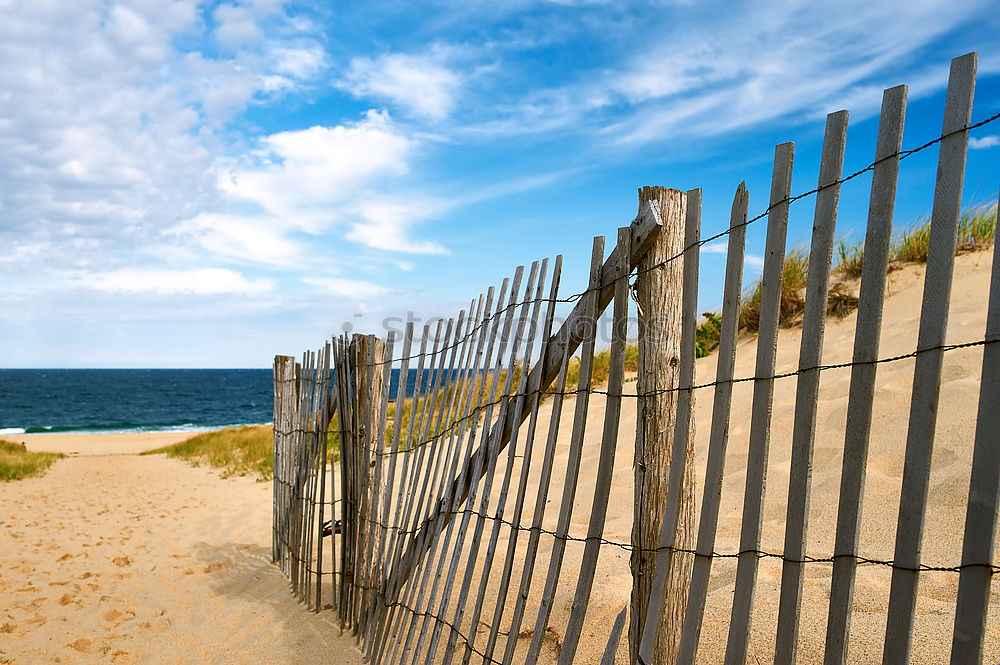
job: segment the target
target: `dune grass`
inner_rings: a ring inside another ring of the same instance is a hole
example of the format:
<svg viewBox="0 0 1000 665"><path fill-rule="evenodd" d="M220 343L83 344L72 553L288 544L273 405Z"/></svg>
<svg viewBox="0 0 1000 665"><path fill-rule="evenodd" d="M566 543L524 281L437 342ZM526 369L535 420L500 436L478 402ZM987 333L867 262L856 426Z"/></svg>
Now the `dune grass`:
<svg viewBox="0 0 1000 665"><path fill-rule="evenodd" d="M23 449L21 444L0 439L0 481L12 481L43 474L56 460L65 457L59 453L29 452Z"/></svg>
<svg viewBox="0 0 1000 665"><path fill-rule="evenodd" d="M804 295L808 274L808 253L804 247L795 247L787 253L782 272L779 326L790 327L800 323L805 304ZM985 205L970 208L963 212L958 226L956 252L961 253L983 249L991 245L995 236L997 216L997 206ZM903 229L892 242L889 250L890 270L908 263L926 263L930 242L930 222L926 221ZM862 273L864 254L863 243L850 244L841 238L836 244L836 257L838 261L833 270L834 274L843 279L858 280ZM758 279L741 301L739 328L749 332L756 332L759 322L761 283ZM851 295L843 283L834 283L829 291L827 311L828 315L844 317L857 307L857 298Z"/></svg>
<svg viewBox="0 0 1000 665"><path fill-rule="evenodd" d="M254 425L230 428L198 434L181 442L142 453L143 455L156 454L164 454L169 457L182 459L196 466L204 464L222 469L222 477L256 475L262 481L270 480L273 475L273 429L271 425Z"/></svg>

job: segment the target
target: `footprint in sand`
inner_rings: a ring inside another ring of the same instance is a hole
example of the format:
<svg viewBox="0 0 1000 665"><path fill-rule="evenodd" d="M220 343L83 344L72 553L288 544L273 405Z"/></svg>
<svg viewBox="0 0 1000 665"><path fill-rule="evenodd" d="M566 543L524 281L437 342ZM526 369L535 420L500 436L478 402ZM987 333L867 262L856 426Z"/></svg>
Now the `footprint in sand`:
<svg viewBox="0 0 1000 665"><path fill-rule="evenodd" d="M87 638L80 638L66 645L77 651L83 653L89 653L93 648L93 642Z"/></svg>
<svg viewBox="0 0 1000 665"><path fill-rule="evenodd" d="M167 629L171 624L170 620L165 617L158 617L149 621L143 622L139 624L140 627L153 632L161 632Z"/></svg>
<svg viewBox="0 0 1000 665"><path fill-rule="evenodd" d="M16 625L8 623L3 623L0 627L0 634L11 634L16 630Z"/></svg>
<svg viewBox="0 0 1000 665"><path fill-rule="evenodd" d="M111 661L117 665L132 665L138 661L138 656L127 651L117 650L111 654Z"/></svg>
<svg viewBox="0 0 1000 665"><path fill-rule="evenodd" d="M103 615L104 620L116 627L123 623L132 619L136 616L134 612L130 610L124 610L112 609L105 612Z"/></svg>
<svg viewBox="0 0 1000 665"><path fill-rule="evenodd" d="M121 557L116 557L112 560L114 564L119 567L126 567L131 565L131 561L126 555Z"/></svg>

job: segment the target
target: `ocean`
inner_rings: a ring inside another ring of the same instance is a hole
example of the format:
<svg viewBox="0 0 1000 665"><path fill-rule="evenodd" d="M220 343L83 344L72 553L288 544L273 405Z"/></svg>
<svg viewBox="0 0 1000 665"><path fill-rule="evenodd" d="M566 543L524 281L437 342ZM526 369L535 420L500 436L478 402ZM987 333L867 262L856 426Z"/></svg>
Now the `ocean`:
<svg viewBox="0 0 1000 665"><path fill-rule="evenodd" d="M272 369L0 369L0 436L25 433L64 432L200 431L230 426L271 422L273 405ZM392 370L389 399L395 399L399 384L398 370ZM411 395L417 382L416 370L410 369L405 394ZM424 371L424 383L432 379L431 372Z"/></svg>

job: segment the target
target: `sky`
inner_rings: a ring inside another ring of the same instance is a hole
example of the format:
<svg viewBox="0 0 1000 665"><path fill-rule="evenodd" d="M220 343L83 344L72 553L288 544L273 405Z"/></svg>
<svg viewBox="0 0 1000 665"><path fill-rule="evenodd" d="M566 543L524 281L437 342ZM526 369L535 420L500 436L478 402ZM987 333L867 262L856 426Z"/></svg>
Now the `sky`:
<svg viewBox="0 0 1000 665"><path fill-rule="evenodd" d="M615 236L637 213L637 187L703 188L703 235L725 229L735 187L748 181L751 217L766 208L774 145L796 142L792 194L815 187L826 113L850 110L845 174L872 161L882 89L909 84L904 149L939 136L950 59L974 50L980 54L973 122L1000 112L1000 14L992 1L818 2L719 2L598 0L415 2L124 0L0 0L0 367L269 367L275 354L297 355L345 329L381 334L386 318L452 316L480 292L532 260L564 254L563 293L584 288L593 235ZM965 205L994 203L1000 181L1000 120L971 133ZM895 227L902 228L930 215L937 147L908 158L901 170ZM863 239L870 179L862 176L842 188L838 234ZM718 308L725 261L724 242L706 245L701 259L701 308ZM814 204L812 196L791 206L789 245L807 243ZM745 279L759 275L765 222L749 227Z"/></svg>

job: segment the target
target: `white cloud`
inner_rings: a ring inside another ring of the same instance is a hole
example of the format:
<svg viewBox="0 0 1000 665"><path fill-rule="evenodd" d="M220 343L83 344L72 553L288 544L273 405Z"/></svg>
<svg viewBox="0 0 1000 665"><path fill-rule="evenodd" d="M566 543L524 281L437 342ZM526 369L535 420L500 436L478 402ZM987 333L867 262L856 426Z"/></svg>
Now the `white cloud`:
<svg viewBox="0 0 1000 665"><path fill-rule="evenodd" d="M367 281L333 277L306 277L301 280L305 283L320 287L331 293L353 299L364 299L389 294L394 290Z"/></svg>
<svg viewBox="0 0 1000 665"><path fill-rule="evenodd" d="M461 83L460 76L440 62L440 58L434 55L411 55L394 53L380 56L376 58L362 57L353 58L343 80L336 84L358 98L371 98L389 101L415 114L431 120L440 121L449 116L455 104L455 95Z"/></svg>
<svg viewBox="0 0 1000 665"><path fill-rule="evenodd" d="M387 113L371 110L358 122L331 127L317 126L297 131L282 132L262 138L249 163L234 166L218 185L234 206L254 205L260 212L237 215L204 215L180 225L177 232L194 232L207 248L247 260L290 264L301 254L302 244L289 238L295 234L326 234L345 227L347 239L375 249L422 254L441 254L447 252L440 244L411 238L410 231L417 224L445 210L448 204L415 194L402 203L379 191L407 172L418 143L401 129Z"/></svg>
<svg viewBox="0 0 1000 665"><path fill-rule="evenodd" d="M228 269L212 268L185 270L127 268L109 272L90 274L79 279L81 285L101 291L133 293L151 293L163 295L180 294L205 295L232 294L255 294L269 291L274 287L270 280L262 279L248 279L239 273Z"/></svg>
<svg viewBox="0 0 1000 665"><path fill-rule="evenodd" d="M642 21L641 38L626 38L625 31L634 32L639 23L608 24L609 34L598 36L598 45L622 44L620 61L605 57L603 66L570 71L563 83L544 87L528 87L513 97L497 96L468 106L477 110L473 121L458 127L459 134L482 140L510 136L571 131L595 137L616 149L667 140L680 141L722 134L777 121L812 120L838 108L850 108L853 121L878 112L882 89L909 82L911 99L943 88L947 81L948 59L927 58L928 47L953 38L955 31L990 10L987 0L957 0L944 15L934 0L874 3L863 0L849 0L839 3L729 3L722 12L716 3L704 3L669 11L669 18ZM980 60L980 72L996 71L998 63L986 53ZM951 55L960 55L969 45L958 45Z"/></svg>
<svg viewBox="0 0 1000 665"><path fill-rule="evenodd" d="M15 2L0 8L0 119L0 242L13 260L0 262L0 269L49 271L56 267L41 258L58 254L60 267L107 267L109 258L140 251L162 242L180 242L176 236L163 237L178 223L218 209L223 198L218 188L217 155L228 150L233 137L222 124L267 94L284 94L299 83L299 76L312 76L322 59L309 39L286 26L277 31L283 40L249 44L236 55L220 55L201 50L208 26L200 20L196 0L123 0L114 4L96 0L71 3ZM286 20L280 2L258 2L247 3L257 24L277 25Z"/></svg>
<svg viewBox="0 0 1000 665"><path fill-rule="evenodd" d="M1000 145L1000 136L996 135L987 135L989 136L977 137L969 137L969 147L972 149L983 149L993 147Z"/></svg>
<svg viewBox="0 0 1000 665"><path fill-rule="evenodd" d="M318 74L326 66L326 53L319 45L313 44L305 47L290 47L280 46L271 50L269 54L273 62L273 70L280 74L284 74L296 79L308 79Z"/></svg>
<svg viewBox="0 0 1000 665"><path fill-rule="evenodd" d="M418 254L449 254L448 250L438 243L413 239L409 237L408 228L414 224L448 208L449 204L431 199L414 199L406 201L396 201L384 197L365 201L360 204L359 211L362 221L354 222L347 236L350 239L377 249Z"/></svg>

